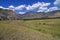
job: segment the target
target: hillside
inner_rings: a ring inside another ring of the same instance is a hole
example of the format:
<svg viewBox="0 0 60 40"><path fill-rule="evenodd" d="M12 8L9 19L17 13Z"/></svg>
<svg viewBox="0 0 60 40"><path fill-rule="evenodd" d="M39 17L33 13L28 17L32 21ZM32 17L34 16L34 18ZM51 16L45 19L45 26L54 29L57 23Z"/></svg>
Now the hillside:
<svg viewBox="0 0 60 40"><path fill-rule="evenodd" d="M45 13L46 12L27 12L24 14L18 14L14 12L11 10L5 9L1 9L0 7L0 20L13 19L40 19L53 18L60 18L60 10L56 10Z"/></svg>
<svg viewBox="0 0 60 40"><path fill-rule="evenodd" d="M1 9L0 7L0 20L12 19L19 19L18 13L17 15L15 12L14 12L10 10L6 9Z"/></svg>
<svg viewBox="0 0 60 40"><path fill-rule="evenodd" d="M21 15L20 13L20 16L23 20L24 19L35 19L39 18L37 19L44 18L59 18L60 16L60 10L53 10L55 11L46 12L48 13L42 12L26 12L26 13Z"/></svg>

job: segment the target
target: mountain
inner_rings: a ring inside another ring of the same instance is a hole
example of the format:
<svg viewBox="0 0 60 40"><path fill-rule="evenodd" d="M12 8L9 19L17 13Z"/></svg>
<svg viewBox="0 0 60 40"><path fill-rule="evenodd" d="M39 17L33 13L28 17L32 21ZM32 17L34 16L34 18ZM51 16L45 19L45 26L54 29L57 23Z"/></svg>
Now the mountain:
<svg viewBox="0 0 60 40"><path fill-rule="evenodd" d="M31 12L27 12L24 14L17 14L11 10L5 9L1 9L0 7L0 20L7 20L5 19L10 20L15 19L13 20L18 19L40 19L53 18L60 18L60 10L56 10L45 13L46 12L33 12L29 11Z"/></svg>
<svg viewBox="0 0 60 40"><path fill-rule="evenodd" d="M37 18L41 18L44 13L40 12L28 12L24 14L20 14L20 17L23 19L32 19Z"/></svg>
<svg viewBox="0 0 60 40"><path fill-rule="evenodd" d="M46 12L48 13L42 12L28 12L24 14L20 14L21 19L35 19L46 18L59 18L60 16L60 10L53 10L55 11Z"/></svg>
<svg viewBox="0 0 60 40"><path fill-rule="evenodd" d="M54 11L49 12L45 15L47 15L47 17L60 17L60 10L56 10Z"/></svg>
<svg viewBox="0 0 60 40"><path fill-rule="evenodd" d="M12 19L19 19L19 18L18 14L17 14L11 10L5 9L1 9L0 7L0 20Z"/></svg>

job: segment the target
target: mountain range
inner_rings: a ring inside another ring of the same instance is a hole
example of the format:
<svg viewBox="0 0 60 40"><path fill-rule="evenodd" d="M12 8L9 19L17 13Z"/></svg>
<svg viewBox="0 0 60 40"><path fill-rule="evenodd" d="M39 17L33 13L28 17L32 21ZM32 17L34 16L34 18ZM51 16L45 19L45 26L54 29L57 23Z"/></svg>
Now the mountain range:
<svg viewBox="0 0 60 40"><path fill-rule="evenodd" d="M31 12L27 12L24 14L18 14L14 12L11 10L5 9L1 9L0 7L0 20L4 20L8 19L8 20L12 19L16 20L14 19L35 19L48 18L60 18L60 10L56 10L48 12L44 13L46 12L33 12L29 11Z"/></svg>
<svg viewBox="0 0 60 40"><path fill-rule="evenodd" d="M21 15L20 13L20 16L23 20L24 19L36 19L47 18L59 18L60 16L60 10L53 10L55 11L45 12L47 13L43 12L28 12L24 14Z"/></svg>

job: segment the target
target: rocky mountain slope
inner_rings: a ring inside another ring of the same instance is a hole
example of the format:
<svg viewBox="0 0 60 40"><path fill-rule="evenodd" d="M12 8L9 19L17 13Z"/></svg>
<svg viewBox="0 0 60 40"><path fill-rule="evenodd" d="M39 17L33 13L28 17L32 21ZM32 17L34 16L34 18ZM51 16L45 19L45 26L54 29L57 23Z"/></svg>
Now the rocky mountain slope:
<svg viewBox="0 0 60 40"><path fill-rule="evenodd" d="M13 19L35 19L48 18L60 18L60 10L51 11L46 13L44 12L27 12L24 14L17 14L11 10L3 9L0 8L0 20Z"/></svg>
<svg viewBox="0 0 60 40"><path fill-rule="evenodd" d="M24 14L20 14L20 17L23 19L31 19L42 18L59 18L60 16L60 10L54 10L56 11L51 11L46 13L42 12L28 12Z"/></svg>
<svg viewBox="0 0 60 40"><path fill-rule="evenodd" d="M5 9L1 9L0 7L0 20L12 19L19 19L18 13L17 15L15 12L14 12L10 10Z"/></svg>

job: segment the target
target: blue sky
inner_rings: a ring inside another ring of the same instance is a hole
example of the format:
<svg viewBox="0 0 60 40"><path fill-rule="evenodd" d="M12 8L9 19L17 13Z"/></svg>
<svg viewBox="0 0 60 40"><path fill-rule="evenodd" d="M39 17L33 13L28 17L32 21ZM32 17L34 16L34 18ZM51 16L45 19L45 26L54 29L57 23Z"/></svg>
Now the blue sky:
<svg viewBox="0 0 60 40"><path fill-rule="evenodd" d="M16 12L17 13L23 14L24 13L29 11L40 12L46 12L54 10L60 9L60 1L58 0L0 0L0 8L12 10Z"/></svg>
<svg viewBox="0 0 60 40"><path fill-rule="evenodd" d="M38 2L48 2L52 3L56 0L0 0L0 5L6 7L10 6L11 5L18 6L22 4L23 6L23 4L30 5L31 5Z"/></svg>

